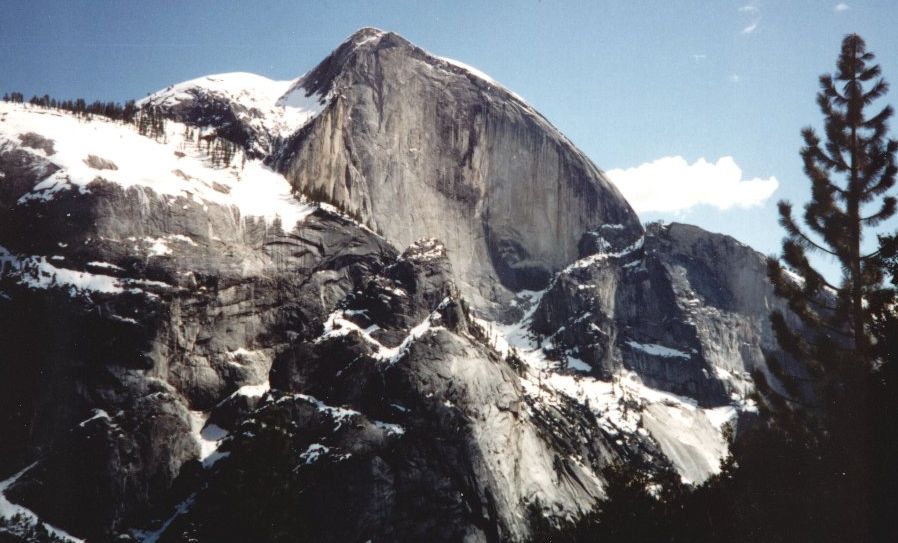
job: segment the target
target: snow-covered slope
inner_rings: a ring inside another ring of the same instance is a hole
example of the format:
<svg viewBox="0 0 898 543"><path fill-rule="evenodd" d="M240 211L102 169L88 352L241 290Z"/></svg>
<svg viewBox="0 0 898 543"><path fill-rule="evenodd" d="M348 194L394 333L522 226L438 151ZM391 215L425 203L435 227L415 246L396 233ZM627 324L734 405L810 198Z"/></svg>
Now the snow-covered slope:
<svg viewBox="0 0 898 543"><path fill-rule="evenodd" d="M206 76L180 83L154 93L138 102L138 106L144 108L157 107L171 117L235 137L229 130L238 129L245 140L238 141L254 154L264 155L272 151L271 146L275 140L287 138L300 129L322 110L329 98L316 94L308 95L298 84L302 78L289 81L275 81L255 74L237 72Z"/></svg>
<svg viewBox="0 0 898 543"><path fill-rule="evenodd" d="M585 406L594 414L603 431L614 437L618 446L625 447L625 441L646 438L655 441L686 483L700 483L719 470L721 461L727 456L728 446L725 436L725 425L736 425L736 417L741 412L755 413L754 403L743 395L733 396L732 402L712 407L699 405L695 398L675 394L646 385L639 374L624 367L615 368L609 376L597 377L592 366L580 359L570 349L560 356L552 336L546 337L532 331L533 315L546 291L527 294L522 301L532 306L520 321L506 325L480 320L479 325L486 330L491 342L499 352L518 358L527 366L521 381L525 392L535 404L553 406L565 401L572 401ZM652 353L662 357L668 356L668 350Z"/></svg>
<svg viewBox="0 0 898 543"><path fill-rule="evenodd" d="M239 154L232 159L233 167L212 167L210 158L195 141L185 140L185 125L174 122L167 123L165 135L157 139L140 136L134 126L98 118L86 121L65 112L0 102L0 145L4 149L14 146L44 159L57 168L56 172L44 179L19 198L20 203L32 200L50 200L62 191L90 192L92 184L99 180L115 184L124 189L135 187L146 190L158 197L187 198L200 207L211 203L234 208L247 217L258 217L270 221L279 220L285 230L290 230L313 210L312 206L301 203L284 177L254 159L246 160ZM42 144L25 145L28 133L41 137Z"/></svg>
<svg viewBox="0 0 898 543"><path fill-rule="evenodd" d="M42 522L37 514L27 508L17 504L12 503L6 498L5 493L6 489L12 485L34 465L34 463L3 481L0 481L0 518L12 518L18 516L22 517L25 521L37 525L41 525L51 534L71 543L83 543L84 540L75 537L63 530Z"/></svg>

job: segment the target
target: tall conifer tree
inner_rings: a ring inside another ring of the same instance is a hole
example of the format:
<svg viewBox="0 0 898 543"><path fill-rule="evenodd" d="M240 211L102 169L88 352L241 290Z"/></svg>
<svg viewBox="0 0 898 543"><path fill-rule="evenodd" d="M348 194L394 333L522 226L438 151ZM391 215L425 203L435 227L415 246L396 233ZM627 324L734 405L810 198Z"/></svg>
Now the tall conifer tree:
<svg viewBox="0 0 898 543"><path fill-rule="evenodd" d="M787 481L775 482L794 495L801 488L813 488L814 502L795 507L811 518L822 512L816 519L830 541L869 541L883 517L877 514L880 445L884 443L875 375L884 361L875 334L884 310L890 312L895 290L884 284L883 254L894 252L894 238L882 237L877 248L867 248L865 241L878 225L896 214L896 199L888 193L895 183L898 142L887 136L892 107L873 106L889 89L862 38L854 34L845 36L834 74L821 76L817 102L824 117L825 140L809 127L801 131L805 144L801 151L805 172L811 183L811 200L804 206L803 227L794 219L790 202L779 202L780 222L786 231L781 259L768 259L768 271L776 292L785 298L800 322L789 322L781 312L774 312L770 320L782 350L810 372L809 388L800 389L793 372L788 374L774 357L769 358L771 370L785 386L787 395L779 395L767 386L765 397L792 433L791 450L777 452L785 457L805 459L801 469ZM808 260L810 252L834 259L841 267L841 280L830 282ZM787 410L786 402L806 399L818 409ZM784 269L783 264L795 274L790 276Z"/></svg>
<svg viewBox="0 0 898 543"><path fill-rule="evenodd" d="M787 300L790 308L802 320L800 329L789 325L781 312L772 314L772 324L781 348L811 371L818 399L838 409L839 397L864 378L876 364L870 333L874 309L891 301L892 291L883 287L883 273L878 249L864 254L864 234L896 213L896 199L886 193L895 185L897 141L887 138L888 122L894 111L888 105L870 114L873 103L887 92L889 87L860 35L852 34L844 38L834 74L821 76L817 102L825 120L825 142L810 127L801 131L805 144L801 151L805 172L811 182L811 200L804 206L803 227L795 220L790 202L779 201L780 222L786 231L781 259L798 277L788 275L777 258L768 261L769 274L777 293ZM841 267L841 280L833 285L807 259L810 252L835 259ZM798 391L794 379L787 376L774 359L771 366L793 397Z"/></svg>

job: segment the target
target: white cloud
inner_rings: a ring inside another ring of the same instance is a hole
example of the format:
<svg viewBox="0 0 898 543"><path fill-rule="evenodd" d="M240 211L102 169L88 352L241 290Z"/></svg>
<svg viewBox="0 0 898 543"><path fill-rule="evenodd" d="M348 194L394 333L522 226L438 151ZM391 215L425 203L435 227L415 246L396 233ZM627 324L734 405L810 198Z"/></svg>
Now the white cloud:
<svg viewBox="0 0 898 543"><path fill-rule="evenodd" d="M738 7L738 12L746 15L750 17L748 24L744 26L741 32L744 34L749 34L754 32L758 27L761 21L761 12L760 8L754 5L745 5L739 8Z"/></svg>
<svg viewBox="0 0 898 543"><path fill-rule="evenodd" d="M842 12L847 11L851 9L849 5L843 2L841 2L837 4L833 8L835 12Z"/></svg>
<svg viewBox="0 0 898 543"><path fill-rule="evenodd" d="M739 83L741 80L741 76L737 74L731 74L728 78L729 81L733 83Z"/></svg>
<svg viewBox="0 0 898 543"><path fill-rule="evenodd" d="M721 210L727 210L734 207L745 208L762 205L780 185L775 177L743 179L742 170L730 156L725 156L713 163L701 158L690 165L682 156L661 158L629 169L617 169L606 172L607 177L619 188L636 212L683 212L699 205L708 205Z"/></svg>
<svg viewBox="0 0 898 543"><path fill-rule="evenodd" d="M693 60L697 63L707 59L707 55L702 53L698 53L700 54L693 54L692 56Z"/></svg>

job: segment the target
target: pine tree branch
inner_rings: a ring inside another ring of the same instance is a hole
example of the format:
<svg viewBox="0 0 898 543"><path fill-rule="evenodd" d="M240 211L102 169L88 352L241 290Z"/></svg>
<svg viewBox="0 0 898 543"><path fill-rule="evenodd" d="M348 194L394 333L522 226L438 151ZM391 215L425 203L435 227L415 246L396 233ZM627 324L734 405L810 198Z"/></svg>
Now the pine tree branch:
<svg viewBox="0 0 898 543"><path fill-rule="evenodd" d="M858 79L865 82L877 77L881 74L881 70L879 65L874 65L874 66L863 71L858 77Z"/></svg>
<svg viewBox="0 0 898 543"><path fill-rule="evenodd" d="M867 93L861 93L860 97L864 105L868 105L878 98L882 96L888 91L889 87L888 83L883 79L879 79Z"/></svg>
<svg viewBox="0 0 898 543"><path fill-rule="evenodd" d="M882 173L876 183L868 187L861 195L864 201L869 201L872 197L883 193L894 186L898 169L895 163L895 156L898 151L898 141L894 140L890 140L886 146L882 160L873 166L881 166ZM878 170L872 167L868 177L873 177Z"/></svg>
<svg viewBox="0 0 898 543"><path fill-rule="evenodd" d="M863 123L863 127L872 129L885 126L886 121L893 115L893 108L889 105L882 109L879 113L868 119Z"/></svg>
<svg viewBox="0 0 898 543"><path fill-rule="evenodd" d="M790 236L800 245L805 248L811 248L830 255L837 256L836 253L820 245L806 235L794 221L791 212L791 204L785 200L781 200L778 204L780 216L780 223Z"/></svg>
<svg viewBox="0 0 898 543"><path fill-rule="evenodd" d="M896 198L890 196L884 198L880 209L876 214L861 218L861 221L864 226L875 227L883 221L886 220L894 215L896 211Z"/></svg>

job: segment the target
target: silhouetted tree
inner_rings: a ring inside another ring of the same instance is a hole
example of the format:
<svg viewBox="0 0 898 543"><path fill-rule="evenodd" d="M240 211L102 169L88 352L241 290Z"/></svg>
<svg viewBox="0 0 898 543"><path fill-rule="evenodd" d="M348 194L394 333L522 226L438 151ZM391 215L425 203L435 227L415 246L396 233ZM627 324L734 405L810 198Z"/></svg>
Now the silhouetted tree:
<svg viewBox="0 0 898 543"><path fill-rule="evenodd" d="M780 221L787 234L783 242L782 262L800 277L788 277L778 259L768 260L769 275L778 294L787 300L790 308L802 321L801 329L790 327L781 312L774 312L771 321L782 349L810 371L821 406L844 410L846 406L832 404L856 391L851 390L874 368L876 356L871 349L870 326L874 310L893 299L894 290L883 287L883 273L879 259L880 249L865 255L862 250L865 231L896 214L896 199L885 194L895 183L897 141L885 138L893 109L888 105L872 115L868 114L869 106L888 91L888 85L880 76L880 66L871 63L874 58L858 35L851 34L844 39L835 75L821 75L817 101L825 119L826 142L822 141L811 127L802 131L805 145L801 152L805 171L811 182L811 199L804 209L803 221L807 229L802 228L793 217L791 203L784 201L779 202ZM807 256L808 252L829 256L837 260L842 270L842 280L834 285L813 267ZM792 395L797 392L794 379L782 371L778 360L772 360L772 367ZM866 213L869 204L875 204L876 210Z"/></svg>
<svg viewBox="0 0 898 543"><path fill-rule="evenodd" d="M895 241L885 237L878 248L864 254L864 235L897 212L895 198L887 194L895 182L897 141L887 138L888 121L894 111L888 106L869 114L871 105L888 91L888 86L860 36L853 34L845 37L834 75L821 75L817 101L825 121L825 142L810 127L802 130L805 146L801 151L805 172L811 182L811 200L804 206L803 229L793 217L791 203L779 202L780 221L787 234L783 242L782 262L798 276L789 277L778 259L768 259L768 273L778 295L783 296L802 323L800 327L789 326L783 313L773 312L771 322L782 350L809 371L808 387L802 390L796 377L783 369L782 361L769 356L770 368L787 390L784 396L767 387L764 395L780 423L788 425L791 432L804 432L801 442L815 452L803 467L817 493L817 509L826 512L820 523L830 529L824 537L858 541L871 538L876 441L881 438L876 423L883 414L877 410L871 377L883 360L873 335L877 315L888 309L894 300L894 289L884 284L882 254L893 250ZM808 252L835 258L841 268L841 281L832 284L808 260ZM785 454L805 456L799 445ZM794 409L804 396L812 405Z"/></svg>

